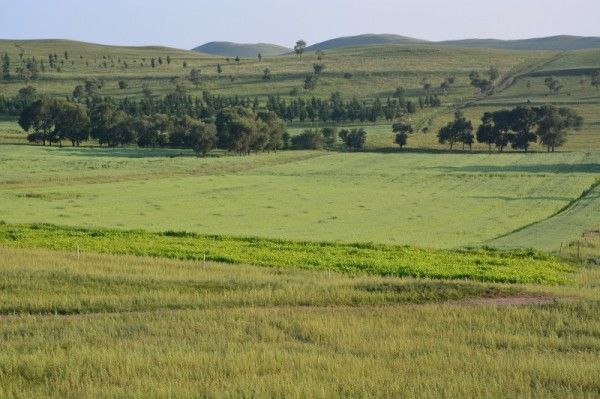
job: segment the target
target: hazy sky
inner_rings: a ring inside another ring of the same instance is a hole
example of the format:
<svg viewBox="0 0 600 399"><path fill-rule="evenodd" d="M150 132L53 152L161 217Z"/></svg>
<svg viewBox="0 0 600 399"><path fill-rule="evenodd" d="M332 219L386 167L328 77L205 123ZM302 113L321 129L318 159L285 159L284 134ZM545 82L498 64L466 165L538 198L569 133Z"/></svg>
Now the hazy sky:
<svg viewBox="0 0 600 399"><path fill-rule="evenodd" d="M600 0L359 0L256 0L252 1L230 0L101 0L0 0L0 38L20 39L37 38L64 38L108 44L139 45L164 45L182 48L191 48L208 41L223 40L242 42L269 42L289 46L302 37L310 44L340 36L368 33L392 33L432 40L491 37L505 39L535 37L562 34L600 36Z"/></svg>

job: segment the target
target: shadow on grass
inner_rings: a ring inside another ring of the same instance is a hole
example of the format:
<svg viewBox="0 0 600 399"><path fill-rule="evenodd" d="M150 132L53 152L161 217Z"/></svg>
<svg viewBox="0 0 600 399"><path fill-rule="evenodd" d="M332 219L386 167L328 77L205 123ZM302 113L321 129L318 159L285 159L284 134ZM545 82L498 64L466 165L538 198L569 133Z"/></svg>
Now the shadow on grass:
<svg viewBox="0 0 600 399"><path fill-rule="evenodd" d="M449 173L514 173L516 172L527 173L588 173L595 174L600 173L600 164L596 163L592 163L570 164L565 163L561 164L537 164L521 165L517 164L509 165L485 165L447 166L439 166L428 168Z"/></svg>

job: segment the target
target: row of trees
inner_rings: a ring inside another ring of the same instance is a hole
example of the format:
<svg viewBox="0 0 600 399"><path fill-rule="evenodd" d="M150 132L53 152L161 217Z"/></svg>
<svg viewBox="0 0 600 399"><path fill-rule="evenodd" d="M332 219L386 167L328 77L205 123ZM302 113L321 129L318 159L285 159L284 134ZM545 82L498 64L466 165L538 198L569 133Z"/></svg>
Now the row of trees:
<svg viewBox="0 0 600 399"><path fill-rule="evenodd" d="M339 138L346 149L352 151L362 151L365 147L367 137L367 133L363 128L347 129L338 130L338 128L330 127L319 129L307 129L300 134L289 139L289 135L284 137L284 148L303 150L310 149L314 150L318 149L327 148L331 149L335 147L337 143L337 138Z"/></svg>
<svg viewBox="0 0 600 399"><path fill-rule="evenodd" d="M468 146L470 150L472 145L477 139L477 142L487 144L491 153L493 145L501 152L509 145L514 149L528 151L531 144L537 142L547 147L547 152L554 152L556 147L562 146L566 142L568 130L581 128L584 119L571 109L545 105L538 107L526 107L520 106L510 110L505 110L484 113L479 127L475 133L471 121L466 119L462 112L457 111L453 120L439 130L438 139L441 144L449 144L451 151L456 143L462 143L463 149Z"/></svg>
<svg viewBox="0 0 600 399"><path fill-rule="evenodd" d="M119 99L101 96L100 92L106 83L102 80L88 79L83 84L77 85L69 99L85 105L90 109L98 102L112 102L118 108L131 115L153 115L159 113L180 117L187 116L202 119L214 118L221 109L233 106L241 106L255 110L265 108L275 113L282 119L291 122L296 121L345 122L364 121L375 122L383 118L389 121L396 119L402 115L415 113L418 109L441 106L441 102L437 95L420 97L417 102L405 99L402 93L384 101L377 98L373 102L360 101L355 97L350 100L344 100L340 93L335 93L326 99L314 97L308 99L300 98L288 100L278 96L268 96L266 103L261 103L257 97L252 98L235 96L229 97L214 95L206 91L200 97L187 95L184 89L180 87L173 92L163 97L155 96L149 88L144 87L142 91L143 95L140 99L126 97ZM40 98L33 87L24 87L14 98L0 97L0 115L19 115L25 105ZM128 83L119 80L119 88L126 88Z"/></svg>
<svg viewBox="0 0 600 399"><path fill-rule="evenodd" d="M56 143L62 145L63 141L70 141L74 147L91 138L96 139L101 145L114 146L136 144L142 147L160 147L192 148L196 153L204 155L213 148L217 147L240 154L248 154L252 151L275 151L284 147L284 134L287 126L271 111L255 111L242 107L227 107L218 112L214 121L197 119L186 115L180 118L162 114L131 116L110 102L98 102L89 111L85 105L71 101L43 97L26 106L20 115L19 124L25 131L30 132L27 140L45 145Z"/></svg>

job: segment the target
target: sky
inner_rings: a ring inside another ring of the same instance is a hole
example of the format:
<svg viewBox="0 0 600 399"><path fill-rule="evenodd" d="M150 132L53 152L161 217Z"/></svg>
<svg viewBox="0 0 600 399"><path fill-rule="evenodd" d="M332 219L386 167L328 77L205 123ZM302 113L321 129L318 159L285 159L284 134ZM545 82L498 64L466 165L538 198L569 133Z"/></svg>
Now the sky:
<svg viewBox="0 0 600 399"><path fill-rule="evenodd" d="M600 36L600 0L349 0L209 0L101 0L0 0L0 39L24 39L59 38L118 45L161 45L189 49L210 41L230 41L247 43L262 42L273 43L292 47L296 40L303 39L310 44L337 37L367 33L391 33L431 40L446 40L468 38L487 38L514 39L566 34L586 36Z"/></svg>

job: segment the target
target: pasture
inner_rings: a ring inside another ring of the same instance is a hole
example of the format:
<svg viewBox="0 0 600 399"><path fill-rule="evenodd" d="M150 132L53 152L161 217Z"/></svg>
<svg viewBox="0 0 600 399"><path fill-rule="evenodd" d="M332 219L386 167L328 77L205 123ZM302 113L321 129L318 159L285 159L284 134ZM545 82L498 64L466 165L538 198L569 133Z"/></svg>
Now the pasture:
<svg viewBox="0 0 600 399"><path fill-rule="evenodd" d="M5 223L48 223L78 227L95 227L148 230L158 232L169 230L221 235L248 236L317 241L368 242L441 248L480 245L524 226L548 218L575 200L599 178L599 152L476 154L282 152L244 157L226 156L199 159L192 156L165 157L180 154L175 150L60 148L21 146L1 146L0 167L4 171L0 185L0 212ZM575 229L540 239L546 249L558 249L561 243L576 239L584 230ZM589 225L598 225L598 213L589 212Z"/></svg>

